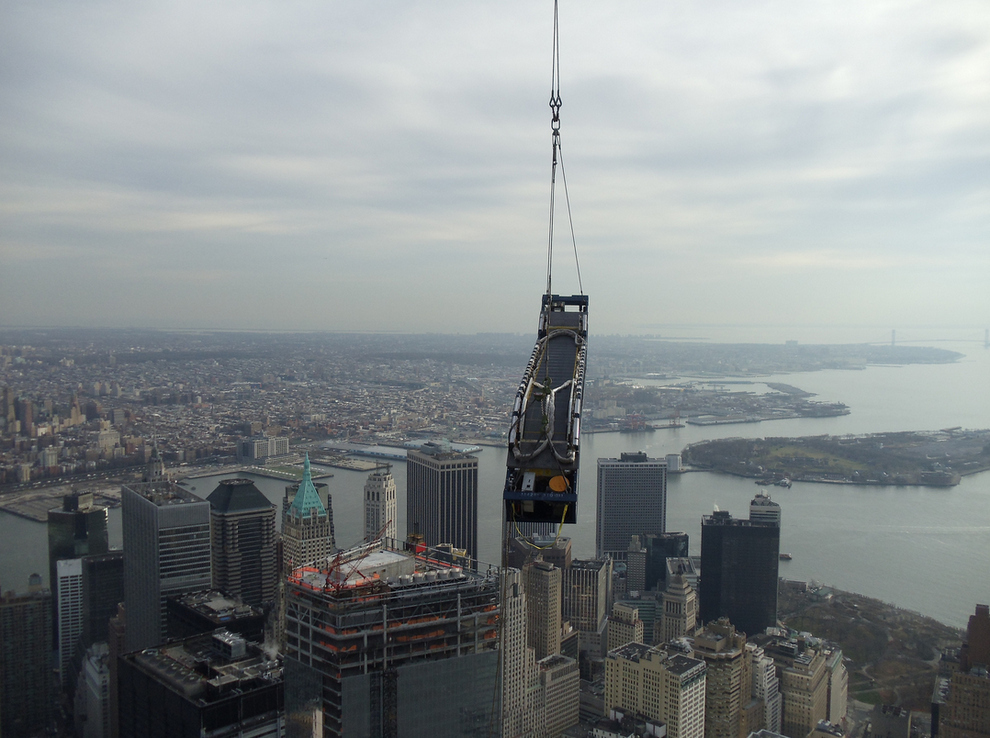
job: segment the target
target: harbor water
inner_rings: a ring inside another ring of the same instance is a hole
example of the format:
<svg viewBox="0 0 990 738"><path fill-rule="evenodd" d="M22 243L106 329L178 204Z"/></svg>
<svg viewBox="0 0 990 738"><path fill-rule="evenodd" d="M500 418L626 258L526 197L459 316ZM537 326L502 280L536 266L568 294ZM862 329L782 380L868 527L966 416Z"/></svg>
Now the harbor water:
<svg viewBox="0 0 990 738"><path fill-rule="evenodd" d="M873 597L925 614L951 625L963 627L977 602L990 602L990 471L963 478L961 484L953 488L887 487L795 483L791 489L771 488L769 492L782 508L781 550L794 558L780 563L780 576L790 579L813 580ZM658 430L651 433L601 433L583 437L578 523L563 529L573 540L575 557L593 557L595 537L596 459L642 450L654 457L681 451L687 444L711 438L821 435L949 428L990 428L990 352L978 341L930 344L964 353L964 358L954 364L869 367L859 371L824 371L753 378L754 382L782 382L816 394L815 400L844 402L852 412L847 416ZM688 532L693 554L700 550L701 515L709 514L715 505L737 516L747 516L749 499L760 489L749 479L702 471L669 476L667 529ZM29 573L37 572L47 579L47 537L44 525L0 512L0 588L24 590ZM482 560L497 564L501 521L501 494L504 475L504 449L486 447L479 455L479 555ZM362 490L368 473L328 468L337 543L344 548L362 539ZM257 485L280 509L286 482L252 476ZM393 467L399 491L398 531L405 532L405 467L401 462ZM197 494L206 497L224 475L190 480ZM111 545L120 545L120 510L111 510Z"/></svg>

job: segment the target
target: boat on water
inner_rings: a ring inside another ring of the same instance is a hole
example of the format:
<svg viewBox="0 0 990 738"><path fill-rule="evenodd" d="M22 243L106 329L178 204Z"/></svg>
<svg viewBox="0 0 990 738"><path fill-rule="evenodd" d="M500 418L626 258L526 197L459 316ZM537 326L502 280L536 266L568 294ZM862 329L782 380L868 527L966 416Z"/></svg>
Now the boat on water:
<svg viewBox="0 0 990 738"><path fill-rule="evenodd" d="M779 560L785 561L789 561L793 559L793 558L792 554L788 553L780 553L779 556Z"/></svg>

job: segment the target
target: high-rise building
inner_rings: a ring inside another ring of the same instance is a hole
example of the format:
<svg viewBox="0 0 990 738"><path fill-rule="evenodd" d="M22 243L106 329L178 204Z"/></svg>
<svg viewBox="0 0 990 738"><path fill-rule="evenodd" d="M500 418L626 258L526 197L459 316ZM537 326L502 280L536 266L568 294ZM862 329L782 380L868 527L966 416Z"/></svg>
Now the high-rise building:
<svg viewBox="0 0 990 738"><path fill-rule="evenodd" d="M501 684L501 738L518 738L541 735L545 722L545 704L540 697L539 671L534 656L534 650L527 645L526 631L528 598L526 594L521 573L515 569L504 569L502 575L500 610L502 636L500 645L502 665Z"/></svg>
<svg viewBox="0 0 990 738"><path fill-rule="evenodd" d="M598 460L596 556L600 558L606 555L624 561L632 535L659 534L665 532L666 516L666 492L667 468L665 459L648 458L644 452L621 454L621 459L603 458Z"/></svg>
<svg viewBox="0 0 990 738"><path fill-rule="evenodd" d="M774 639L764 645L764 652L775 661L781 699L781 733L790 738L805 738L828 715L828 672L824 655L821 651L810 647L806 642L784 639Z"/></svg>
<svg viewBox="0 0 990 738"><path fill-rule="evenodd" d="M564 731L578 723L580 718L580 675L578 662L572 658L557 653L537 662L540 673L541 694L539 700L543 706L544 716L544 729L541 736L552 738L562 735Z"/></svg>
<svg viewBox="0 0 990 738"><path fill-rule="evenodd" d="M213 586L251 605L262 606L275 600L278 577L276 551L275 507L249 479L226 479L221 481L207 499L210 504L211 512Z"/></svg>
<svg viewBox="0 0 990 738"><path fill-rule="evenodd" d="M255 738L277 738L286 735L282 670L279 658L238 636L223 630L170 643L165 647L124 654L119 660L119 735L123 738L199 738L203 736L251 736Z"/></svg>
<svg viewBox="0 0 990 738"><path fill-rule="evenodd" d="M562 622L561 611L562 575L561 569L540 558L523 568L523 578L527 603L527 620L526 627L527 643L534 651L535 657L538 661L560 652L560 646Z"/></svg>
<svg viewBox="0 0 990 738"><path fill-rule="evenodd" d="M681 559L689 556L689 535L684 532L666 532L656 535L645 535L646 562L645 567L645 589L662 591L665 587L668 570L666 562L671 559Z"/></svg>
<svg viewBox="0 0 990 738"><path fill-rule="evenodd" d="M42 588L40 574L31 577L28 593L21 596L9 591L0 598L0 736L25 736L43 732L53 711L51 696L52 606L50 590Z"/></svg>
<svg viewBox="0 0 990 738"><path fill-rule="evenodd" d="M88 648L84 656L79 681L76 688L74 718L77 736L84 738L108 738L110 734L109 691L109 650L106 642L94 644Z"/></svg>
<svg viewBox="0 0 990 738"><path fill-rule="evenodd" d="M607 650L612 650L631 642L643 643L644 623L640 618L638 608L630 604L618 602L613 605L611 614L608 619Z"/></svg>
<svg viewBox="0 0 990 738"><path fill-rule="evenodd" d="M370 541L380 536L393 539L397 538L397 491L395 481L389 466L375 470L369 476L364 488L365 532L365 540Z"/></svg>
<svg viewBox="0 0 990 738"><path fill-rule="evenodd" d="M121 491L124 552L124 587L127 616L126 642L129 650L145 649L162 643L166 636L166 603L168 596L208 589L212 585L210 539L210 504L174 483L165 482L124 485Z"/></svg>
<svg viewBox="0 0 990 738"><path fill-rule="evenodd" d="M752 682L752 696L761 702L763 711L762 722L763 729L779 735L781 724L781 696L779 690L779 683L774 660L765 654L764 650L752 643L748 643L746 647L750 655Z"/></svg>
<svg viewBox="0 0 990 738"><path fill-rule="evenodd" d="M119 680L117 665L119 656L126 652L126 609L122 603L117 609L115 616L111 618L108 624L108 707L110 719L110 727L109 738L119 738L119 711L118 688Z"/></svg>
<svg viewBox="0 0 990 738"><path fill-rule="evenodd" d="M568 620L575 629L588 636L602 632L608 613L608 604L611 598L612 563L611 559L583 560L575 559L562 573L562 619Z"/></svg>
<svg viewBox="0 0 990 738"><path fill-rule="evenodd" d="M604 715L608 716L613 708L621 708L667 724L667 738L700 738L704 737L705 715L706 665L703 660L692 658L678 652L634 642L609 652L605 661L605 686Z"/></svg>
<svg viewBox="0 0 990 738"><path fill-rule="evenodd" d="M703 659L707 665L706 685L705 738L745 738L749 733L747 722L744 718L744 709L749 702L752 691L750 661L746 648L746 635L737 632L728 619L722 618L708 624L694 635L694 657Z"/></svg>
<svg viewBox="0 0 990 738"><path fill-rule="evenodd" d="M702 522L701 573L699 592L700 618L705 623L725 616L739 629L751 636L762 633L765 629L776 625L780 528L778 523L735 519L726 511L717 510L710 516L704 516Z"/></svg>
<svg viewBox="0 0 990 738"><path fill-rule="evenodd" d="M62 559L57 562L57 623L60 685L63 690L68 689L75 676L70 667L77 643L82 634L84 618L83 605L83 568L81 559Z"/></svg>
<svg viewBox="0 0 990 738"><path fill-rule="evenodd" d="M119 603L124 602L124 555L122 550L116 550L101 554L82 557L83 578L83 600L82 604L84 616L82 639L83 646L87 648L95 643L107 641L109 621L117 612Z"/></svg>
<svg viewBox="0 0 990 738"><path fill-rule="evenodd" d="M426 444L418 450L410 450L407 455L407 537L411 534L421 534L427 546L432 547L445 543L465 549L473 562L478 558L478 524L477 520L478 486L478 461L476 457L452 450L447 444Z"/></svg>
<svg viewBox="0 0 990 738"><path fill-rule="evenodd" d="M287 580L286 720L320 730L325 738L342 735L461 736L484 734L498 721L497 685L500 576L495 567L482 574L444 563L428 549L408 551L403 544L381 540L337 554L330 568L298 567Z"/></svg>
<svg viewBox="0 0 990 738"><path fill-rule="evenodd" d="M959 668L951 676L942 696L943 704L939 705L937 726L938 738L985 738L990 735L990 657L990 605L978 604L973 615L969 619L966 640L959 652Z"/></svg>
<svg viewBox="0 0 990 738"><path fill-rule="evenodd" d="M583 679L593 679L600 666L607 646L607 617L612 596L613 563L610 558L595 560L573 560L570 566L562 571L562 621L567 621L577 634L578 655ZM562 652L568 656L562 639Z"/></svg>
<svg viewBox="0 0 990 738"><path fill-rule="evenodd" d="M755 496L750 505L749 516L750 521L762 523L771 523L781 526L781 509L779 504L773 501L765 491L763 491Z"/></svg>
<svg viewBox="0 0 990 738"><path fill-rule="evenodd" d="M237 445L237 454L239 459L247 461L255 461L262 460L272 457L283 456L289 454L289 439L285 437L275 437L261 436L242 440Z"/></svg>
<svg viewBox="0 0 990 738"><path fill-rule="evenodd" d="M662 643L693 634L697 623L697 595L691 584L692 577L696 582L696 575L692 561L688 558L669 558L667 562L668 573L666 579L666 587L661 596L662 616L657 621L659 632L655 634L655 641Z"/></svg>
<svg viewBox="0 0 990 738"><path fill-rule="evenodd" d="M287 574L297 567L316 563L323 565L335 548L333 525L331 514L325 506L313 482L308 454L305 456L303 478L296 489L291 503L283 508L282 531L283 553L283 574Z"/></svg>
<svg viewBox="0 0 990 738"><path fill-rule="evenodd" d="M90 492L75 492L63 497L63 505L48 511L49 583L52 591L53 603L57 606L58 601L57 582L57 561L64 559L77 559L85 555L106 553L109 549L107 525L108 512L106 507L94 504L94 495ZM53 615L53 627L57 629L57 614Z"/></svg>
<svg viewBox="0 0 990 738"><path fill-rule="evenodd" d="M843 652L837 647L830 648L823 648L826 665L828 686L827 695L828 706L826 720L834 725L838 725L845 719L847 711L848 674L844 664Z"/></svg>

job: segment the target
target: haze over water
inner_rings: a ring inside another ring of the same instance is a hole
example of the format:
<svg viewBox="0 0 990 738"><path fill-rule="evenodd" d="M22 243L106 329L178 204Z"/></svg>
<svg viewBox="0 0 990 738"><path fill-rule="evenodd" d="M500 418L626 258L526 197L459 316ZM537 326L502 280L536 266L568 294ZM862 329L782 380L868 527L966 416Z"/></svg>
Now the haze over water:
<svg viewBox="0 0 990 738"><path fill-rule="evenodd" d="M793 560L779 564L782 578L814 580L894 603L962 628L976 603L990 601L990 471L965 478L954 488L884 487L797 483L790 489L770 488L770 494L782 507L781 550L793 554ZM934 430L947 427L990 428L990 351L983 348L983 330L898 329L897 341L934 345L966 355L955 364L870 367L861 371L834 370L757 377L753 382L783 382L817 394L816 400L845 402L852 410L848 416L674 429L642 434L609 433L584 435L578 525L566 526L563 533L572 537L576 557L594 556L596 459L644 449L652 457L680 451L689 443L712 438L820 435L907 430ZM748 502L759 489L752 480L710 473L671 475L668 488L668 529L688 532L693 554L700 550L700 518L717 506L743 518L748 514ZM23 590L30 572L48 573L45 526L0 513L0 586ZM656 327L659 335L745 342L796 340L804 343L890 340L890 329L799 329L786 326L747 333L735 327ZM479 455L480 479L479 522L480 558L497 564L505 450L486 447ZM344 548L362 539L362 489L368 473L330 469L337 543ZM405 467L400 463L393 468L399 490L398 530L405 531ZM256 477L254 482L280 509L285 483ZM190 481L200 495L206 497L223 475ZM111 510L111 544L120 545L120 510ZM761 384L737 388L764 391Z"/></svg>

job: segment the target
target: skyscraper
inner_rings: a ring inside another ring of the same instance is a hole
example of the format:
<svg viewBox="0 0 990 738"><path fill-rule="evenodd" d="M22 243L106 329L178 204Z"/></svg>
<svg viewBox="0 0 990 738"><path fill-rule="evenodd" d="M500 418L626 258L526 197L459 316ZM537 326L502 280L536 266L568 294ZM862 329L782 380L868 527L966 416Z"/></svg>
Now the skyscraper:
<svg viewBox="0 0 990 738"><path fill-rule="evenodd" d="M701 576L699 584L699 608L702 624L725 616L740 630L750 636L762 633L767 627L776 626L780 527L777 523L735 519L726 511L717 510L710 516L704 516L702 521Z"/></svg>
<svg viewBox="0 0 990 738"><path fill-rule="evenodd" d="M124 601L123 573L124 569L124 556L122 550L116 550L101 554L82 557L83 578L83 610L84 616L82 640L86 648L97 642L108 641L108 622L117 612L119 603Z"/></svg>
<svg viewBox="0 0 990 738"><path fill-rule="evenodd" d="M109 549L107 528L108 512L106 507L94 504L94 498L92 492L74 492L63 497L62 507L49 510L48 515L49 580L53 601L57 609L58 598L57 585L57 561L64 559L77 559L85 555L106 553ZM53 625L57 630L57 613L53 619Z"/></svg>
<svg viewBox="0 0 990 738"><path fill-rule="evenodd" d="M308 453L305 458L303 477L297 488L290 504L283 508L282 530L283 552L283 574L289 573L293 568L318 562L322 565L334 550L335 546L332 517L323 503L312 478Z"/></svg>
<svg viewBox="0 0 990 738"><path fill-rule="evenodd" d="M252 605L260 606L274 601L278 579L276 552L275 507L249 479L227 479L220 481L216 488L208 497L211 508L213 586Z"/></svg>
<svg viewBox="0 0 990 738"><path fill-rule="evenodd" d="M50 591L42 588L40 575L32 575L28 594L20 595L9 592L0 597L0 733L4 736L31 735L44 729L52 712L51 695L52 603Z"/></svg>
<svg viewBox="0 0 990 738"><path fill-rule="evenodd" d="M168 596L207 589L212 585L210 539L210 504L174 483L173 482L141 483L123 486L121 491L124 552L124 587L127 616L126 640L129 651L148 648L164 641L166 634L166 601Z"/></svg>
<svg viewBox="0 0 990 738"><path fill-rule="evenodd" d="M697 611L697 598L696 593L689 580L692 574L696 575L691 559L687 558L667 559L668 571L665 588L661 596L662 616L655 622L655 640L661 644L693 633L696 627Z"/></svg>
<svg viewBox="0 0 990 738"><path fill-rule="evenodd" d="M289 576L287 586L286 721L298 724L316 722L326 738L342 735L459 736L485 734L497 721L496 681L498 664L499 572L493 568L483 575L444 563L428 549L414 554L402 544L381 540L339 553L329 567L299 567Z"/></svg>
<svg viewBox="0 0 990 738"><path fill-rule="evenodd" d="M692 658L678 652L633 642L609 652L605 661L605 715L613 708L621 708L666 723L668 738L700 738L704 735L705 715L706 665L703 660Z"/></svg>
<svg viewBox="0 0 990 738"><path fill-rule="evenodd" d="M727 619L723 618L708 624L694 636L694 657L703 659L707 665L706 685L705 738L744 738L750 733L744 716L744 708L749 703L752 690L752 681L749 656L746 650L746 636L737 632Z"/></svg>
<svg viewBox="0 0 990 738"><path fill-rule="evenodd" d="M560 652L561 631L562 625L561 615L562 571L548 562L538 559L523 569L523 580L527 603L527 621L526 625L527 645L534 649L535 659L540 660Z"/></svg>
<svg viewBox="0 0 990 738"><path fill-rule="evenodd" d="M389 465L382 469L377 469L370 474L364 488L365 532L365 541L373 541L377 535L389 538L397 538L397 518L396 485Z"/></svg>
<svg viewBox="0 0 990 738"><path fill-rule="evenodd" d="M754 522L771 523L781 526L781 509L779 504L772 501L769 495L764 490L757 494L751 502L749 513L749 519Z"/></svg>
<svg viewBox="0 0 990 738"><path fill-rule="evenodd" d="M57 562L57 625L60 683L63 690L67 689L75 677L70 667L77 642L82 634L84 621L83 604L83 568L81 559L62 559Z"/></svg>
<svg viewBox="0 0 990 738"><path fill-rule="evenodd" d="M622 454L620 459L608 458L598 459L598 478L596 556L600 558L607 554L618 560L625 560L631 536L643 534L659 534L665 532L666 516L666 459L648 458L644 452Z"/></svg>
<svg viewBox="0 0 990 738"><path fill-rule="evenodd" d="M937 724L939 738L965 738L990 734L990 640L990 607L985 604L977 604L974 615L969 618L966 639L959 653L959 669L952 674L944 694L944 703L939 706Z"/></svg>
<svg viewBox="0 0 990 738"><path fill-rule="evenodd" d="M477 562L478 550L477 500L478 496L478 461L476 457L451 450L449 445L426 444L420 450L409 450L407 457L407 537L411 534L422 535L427 546L433 547L445 543L465 549L473 562Z"/></svg>

